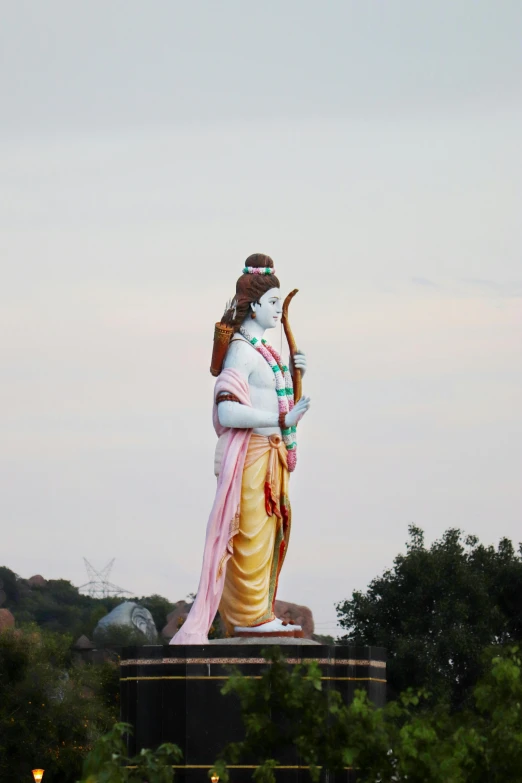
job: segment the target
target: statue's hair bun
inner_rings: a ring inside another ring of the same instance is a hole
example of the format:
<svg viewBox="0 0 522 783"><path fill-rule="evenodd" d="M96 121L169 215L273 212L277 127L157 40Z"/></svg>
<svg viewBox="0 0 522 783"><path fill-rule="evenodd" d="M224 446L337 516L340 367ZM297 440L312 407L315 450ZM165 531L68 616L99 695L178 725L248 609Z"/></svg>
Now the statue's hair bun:
<svg viewBox="0 0 522 783"><path fill-rule="evenodd" d="M246 260L244 264L245 267L258 268L273 268L274 264L273 260L268 255L260 253L256 253L249 256Z"/></svg>

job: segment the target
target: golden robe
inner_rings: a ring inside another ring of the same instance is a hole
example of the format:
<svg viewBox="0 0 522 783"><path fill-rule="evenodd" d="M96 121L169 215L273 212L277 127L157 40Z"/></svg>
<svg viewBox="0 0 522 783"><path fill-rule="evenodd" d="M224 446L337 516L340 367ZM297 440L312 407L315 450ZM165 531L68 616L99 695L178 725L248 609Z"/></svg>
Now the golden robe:
<svg viewBox="0 0 522 783"><path fill-rule="evenodd" d="M288 495L288 483L287 450L279 435L265 436L253 433L250 438L242 479L239 517L236 521L237 531L232 539L233 552L226 565L225 582L219 610L222 619L228 632L232 634L234 626L251 627L274 619L274 607L279 575L287 550L291 524L291 511Z"/></svg>

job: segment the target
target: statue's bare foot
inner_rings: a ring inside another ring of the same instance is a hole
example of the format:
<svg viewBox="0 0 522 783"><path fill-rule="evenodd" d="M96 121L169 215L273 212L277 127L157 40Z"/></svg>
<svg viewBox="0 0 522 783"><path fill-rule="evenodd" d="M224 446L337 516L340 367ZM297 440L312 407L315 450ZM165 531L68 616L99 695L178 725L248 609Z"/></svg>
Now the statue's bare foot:
<svg viewBox="0 0 522 783"><path fill-rule="evenodd" d="M302 626L291 624L276 617L275 619L262 624L250 627L242 627L238 626L234 627L234 632L245 633L288 633L296 631L302 631Z"/></svg>

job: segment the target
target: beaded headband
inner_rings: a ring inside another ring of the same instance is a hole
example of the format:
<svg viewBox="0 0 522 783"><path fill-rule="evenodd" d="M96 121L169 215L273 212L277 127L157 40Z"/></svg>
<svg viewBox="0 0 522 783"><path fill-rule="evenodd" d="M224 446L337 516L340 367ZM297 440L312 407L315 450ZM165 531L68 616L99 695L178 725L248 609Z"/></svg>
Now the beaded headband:
<svg viewBox="0 0 522 783"><path fill-rule="evenodd" d="M268 275L275 274L275 269L268 267L244 267L242 271L245 274L264 275Z"/></svg>

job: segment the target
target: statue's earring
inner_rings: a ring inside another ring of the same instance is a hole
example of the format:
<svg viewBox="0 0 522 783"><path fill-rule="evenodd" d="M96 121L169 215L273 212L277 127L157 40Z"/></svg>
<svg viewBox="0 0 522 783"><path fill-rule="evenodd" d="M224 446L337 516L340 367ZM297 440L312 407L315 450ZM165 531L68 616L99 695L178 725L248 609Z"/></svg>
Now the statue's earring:
<svg viewBox="0 0 522 783"><path fill-rule="evenodd" d="M256 318L256 314L255 311L252 311L251 314L251 318L254 319Z"/></svg>

